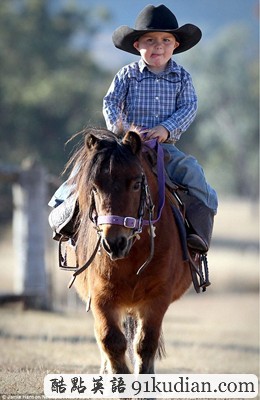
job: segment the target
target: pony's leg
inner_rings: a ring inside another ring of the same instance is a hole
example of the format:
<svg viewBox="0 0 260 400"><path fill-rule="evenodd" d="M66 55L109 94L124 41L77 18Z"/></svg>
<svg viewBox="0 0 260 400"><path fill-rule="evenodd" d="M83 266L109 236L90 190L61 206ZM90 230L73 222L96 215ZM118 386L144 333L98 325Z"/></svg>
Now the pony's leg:
<svg viewBox="0 0 260 400"><path fill-rule="evenodd" d="M120 328L120 315L114 310L112 305L109 310L107 309L97 309L92 303L92 310L95 321L95 335L100 349L102 362L101 373L105 373L105 372L117 374L125 374L130 372L126 362L126 356L127 342L125 337Z"/></svg>
<svg viewBox="0 0 260 400"><path fill-rule="evenodd" d="M150 305L139 313L139 318L136 336L135 339L135 373L140 374L154 374L155 372L154 363L159 344L159 340L161 335L161 331L162 321L165 313L168 307L158 307L158 304L152 306Z"/></svg>
<svg viewBox="0 0 260 400"><path fill-rule="evenodd" d="M101 365L100 372L101 374L105 374L108 373L108 361L106 355L102 350L101 353Z"/></svg>

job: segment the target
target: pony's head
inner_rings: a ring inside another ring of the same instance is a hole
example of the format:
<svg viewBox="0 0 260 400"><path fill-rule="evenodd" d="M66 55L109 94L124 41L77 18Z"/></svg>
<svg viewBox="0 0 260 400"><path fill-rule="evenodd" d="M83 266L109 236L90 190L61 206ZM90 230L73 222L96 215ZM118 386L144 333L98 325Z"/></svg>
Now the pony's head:
<svg viewBox="0 0 260 400"><path fill-rule="evenodd" d="M137 229L134 222L138 220L141 207L144 175L141 163L141 139L137 133L129 131L121 140L111 132L106 130L88 129L85 133L85 142L74 161L78 166L78 172L76 178L76 188L78 195L81 222L78 234L81 241L88 237L85 230L90 220L97 225L103 247L112 260L123 258L127 256L133 244L134 233Z"/></svg>

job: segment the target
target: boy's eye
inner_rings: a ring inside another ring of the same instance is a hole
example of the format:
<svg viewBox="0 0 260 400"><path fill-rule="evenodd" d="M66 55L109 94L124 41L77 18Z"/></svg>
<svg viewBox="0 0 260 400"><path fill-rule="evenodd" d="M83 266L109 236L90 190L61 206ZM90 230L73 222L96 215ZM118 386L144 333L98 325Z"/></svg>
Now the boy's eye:
<svg viewBox="0 0 260 400"><path fill-rule="evenodd" d="M166 38L165 37L164 42L169 43L173 42L172 41L172 39L170 38Z"/></svg>

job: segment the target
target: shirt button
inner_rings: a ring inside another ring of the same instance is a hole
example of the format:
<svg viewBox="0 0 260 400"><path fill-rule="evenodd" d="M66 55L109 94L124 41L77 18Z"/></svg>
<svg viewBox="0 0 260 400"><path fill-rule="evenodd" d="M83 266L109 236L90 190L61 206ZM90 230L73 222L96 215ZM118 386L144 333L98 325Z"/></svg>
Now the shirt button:
<svg viewBox="0 0 260 400"><path fill-rule="evenodd" d="M160 116L156 115L154 116L157 118Z"/></svg>

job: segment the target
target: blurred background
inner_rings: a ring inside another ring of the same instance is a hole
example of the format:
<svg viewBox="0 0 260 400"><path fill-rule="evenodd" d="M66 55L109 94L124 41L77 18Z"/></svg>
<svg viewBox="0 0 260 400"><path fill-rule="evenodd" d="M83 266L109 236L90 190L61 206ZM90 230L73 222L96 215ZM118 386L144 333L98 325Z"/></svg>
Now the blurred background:
<svg viewBox="0 0 260 400"><path fill-rule="evenodd" d="M1 0L0 5L0 216L0 270L2 275L0 293L19 291L13 281L24 278L16 272L19 245L13 244L13 237L19 235L11 229L14 211L13 197L17 191L13 185L23 165L41 165L48 175L48 189L43 205L47 203L58 183L64 179L60 174L76 142L64 145L72 135L87 126L105 126L102 111L102 100L114 75L123 65L138 58L114 48L111 38L112 32L120 25L134 26L136 16L148 2L143 0L132 0L131 4L116 0L97 1L93 0ZM220 0L216 2L205 0L165 0L164 4L174 12L180 25L191 23L198 25L204 33L201 42L188 52L175 57L176 61L191 73L199 101L199 108L196 120L177 144L180 149L195 156L203 167L208 181L218 192L220 205L209 259L213 284L212 290L258 290L258 218L259 128L258 110L259 92L258 47L259 9L257 0ZM57 300L56 285L64 285L62 278L55 277L57 266L57 244L51 242L51 232L46 223L46 235L45 266L53 296L60 305L68 300ZM21 226L22 233L28 228ZM47 222L47 205L45 213Z"/></svg>

